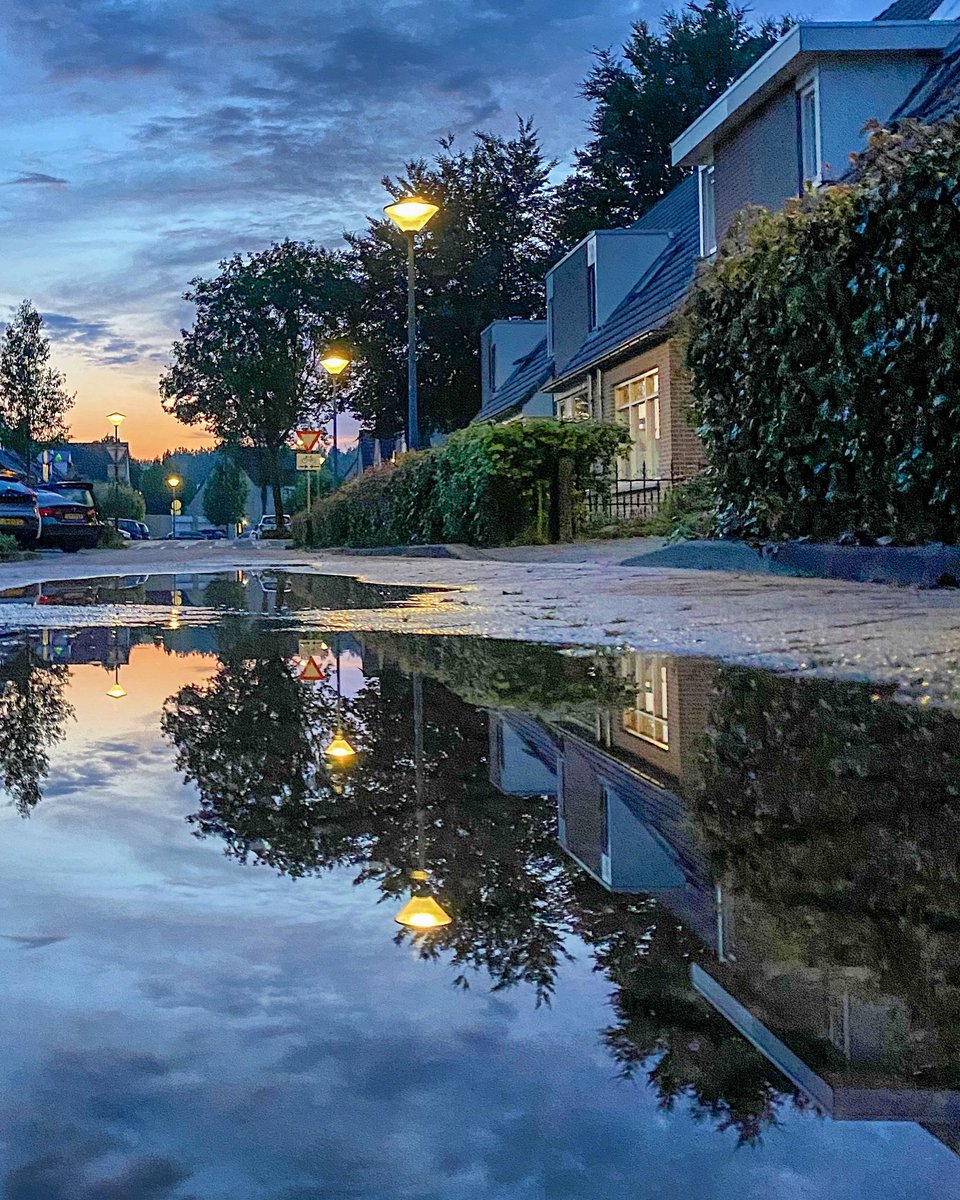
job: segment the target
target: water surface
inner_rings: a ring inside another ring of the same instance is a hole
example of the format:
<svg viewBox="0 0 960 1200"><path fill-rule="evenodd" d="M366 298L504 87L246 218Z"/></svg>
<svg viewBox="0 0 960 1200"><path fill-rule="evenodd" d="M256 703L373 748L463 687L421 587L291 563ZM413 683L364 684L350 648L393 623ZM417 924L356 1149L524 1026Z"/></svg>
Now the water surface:
<svg viewBox="0 0 960 1200"><path fill-rule="evenodd" d="M5 1002L0 1014L3 1129L0 1194L13 1200L405 1198L536 1198L919 1197L960 1192L959 722L946 713L906 705L875 688L807 681L654 654L576 653L478 640L302 634L233 605L209 626L49 629L0 637L0 808ZM434 899L451 924L413 935L394 919L414 893ZM324 751L339 730L359 752L348 767L331 767Z"/></svg>

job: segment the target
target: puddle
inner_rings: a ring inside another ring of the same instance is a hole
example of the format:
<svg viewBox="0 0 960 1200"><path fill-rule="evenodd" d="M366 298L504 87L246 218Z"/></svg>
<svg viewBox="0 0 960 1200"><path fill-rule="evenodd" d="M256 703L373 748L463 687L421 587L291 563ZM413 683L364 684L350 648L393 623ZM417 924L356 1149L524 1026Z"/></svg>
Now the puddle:
<svg viewBox="0 0 960 1200"><path fill-rule="evenodd" d="M295 572L238 570L213 574L184 573L64 579L0 590L0 608L5 604L75 607L108 606L169 607L227 609L268 616L311 610L376 609L415 604L419 598L428 598L449 590L444 588L410 587L366 583L349 576L321 575Z"/></svg>
<svg viewBox="0 0 960 1200"><path fill-rule="evenodd" d="M781 677L693 658L577 651L476 639L328 633L257 621L256 609L199 625L40 629L0 637L0 808L5 1001L0 1018L0 1064L7 1097L2 1158L9 1196L299 1197L552 1199L771 1196L918 1197L960 1189L960 720L945 712L903 704L889 689ZM436 924L427 933L397 922L411 903ZM334 736L357 753L331 759Z"/></svg>

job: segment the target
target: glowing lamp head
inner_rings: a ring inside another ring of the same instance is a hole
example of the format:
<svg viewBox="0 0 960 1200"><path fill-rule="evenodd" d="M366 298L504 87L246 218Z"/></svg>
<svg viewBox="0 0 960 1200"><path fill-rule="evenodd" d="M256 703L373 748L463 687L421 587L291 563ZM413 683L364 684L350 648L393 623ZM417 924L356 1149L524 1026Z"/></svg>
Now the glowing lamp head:
<svg viewBox="0 0 960 1200"><path fill-rule="evenodd" d="M343 763L355 757L356 751L342 733L337 733L326 748L325 751L326 756L333 761Z"/></svg>
<svg viewBox="0 0 960 1200"><path fill-rule="evenodd" d="M113 699L119 699L125 697L127 694L124 688L116 681L106 692L107 696Z"/></svg>
<svg viewBox="0 0 960 1200"><path fill-rule="evenodd" d="M342 354L335 352L328 352L320 359L320 363L328 373L333 376L339 376L350 364L350 358Z"/></svg>
<svg viewBox="0 0 960 1200"><path fill-rule="evenodd" d="M117 429L125 419L125 415L119 412L113 412L107 416L107 420Z"/></svg>
<svg viewBox="0 0 960 1200"><path fill-rule="evenodd" d="M419 232L439 211L439 206L417 197L408 197L389 205L384 208L384 212L402 232Z"/></svg>
<svg viewBox="0 0 960 1200"><path fill-rule="evenodd" d="M395 916L395 921L407 928L417 931L430 931L451 924L452 918L432 896L414 896Z"/></svg>
<svg viewBox="0 0 960 1200"><path fill-rule="evenodd" d="M167 478L166 482L169 487L173 489L179 487L181 480L180 476L172 475Z"/></svg>

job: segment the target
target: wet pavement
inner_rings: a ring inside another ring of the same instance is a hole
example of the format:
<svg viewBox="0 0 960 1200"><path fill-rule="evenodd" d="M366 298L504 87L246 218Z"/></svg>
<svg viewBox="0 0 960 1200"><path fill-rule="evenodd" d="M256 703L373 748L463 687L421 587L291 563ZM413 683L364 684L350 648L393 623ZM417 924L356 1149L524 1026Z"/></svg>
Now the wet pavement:
<svg viewBox="0 0 960 1200"><path fill-rule="evenodd" d="M366 618L417 612L417 596L352 592L348 583L263 571L258 577L146 578L132 606L86 590L83 604L34 603L37 619L0 635L0 768L4 907L0 951L9 957L0 1029L4 1105L0 1190L2 1197L292 1200L334 1195L373 1200L542 1200L759 1197L904 1200L960 1192L960 719L886 686L786 677L702 657L323 627L322 601L372 600Z"/></svg>
<svg viewBox="0 0 960 1200"><path fill-rule="evenodd" d="M713 656L732 662L772 666L802 674L897 683L908 693L960 710L960 591L920 591L876 585L685 570L625 568L617 564L624 551L622 543L593 543L585 560L578 548L527 548L537 561L361 559L289 550L266 543L145 542L118 552L96 551L73 556L47 555L39 562L0 566L0 588L105 574L176 574L191 578L205 572L228 570L251 573L280 569L290 573L355 576L377 585L454 589L408 612L396 609L325 611L314 619L344 632L371 629L394 632L468 634L525 641L654 648L667 652ZM3 605L3 622L12 628L47 620L89 620L82 610L43 616L33 603Z"/></svg>

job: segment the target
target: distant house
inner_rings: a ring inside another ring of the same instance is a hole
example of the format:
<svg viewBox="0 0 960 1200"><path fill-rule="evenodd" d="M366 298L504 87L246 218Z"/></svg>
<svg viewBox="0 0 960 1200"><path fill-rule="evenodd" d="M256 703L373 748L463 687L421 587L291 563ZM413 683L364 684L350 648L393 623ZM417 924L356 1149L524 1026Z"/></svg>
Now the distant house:
<svg viewBox="0 0 960 1200"><path fill-rule="evenodd" d="M547 320L497 320L482 331L480 341L481 377L481 407L477 421L507 420L522 416L552 416L554 410L552 397L541 389L551 375L551 364L547 349Z"/></svg>
<svg viewBox="0 0 960 1200"><path fill-rule="evenodd" d="M948 88L956 85L956 50L960 21L937 19L943 15L958 15L957 0L898 0L871 22L800 23L794 26L682 133L672 146L673 165L697 169L700 253L707 257L713 254L736 213L751 204L777 209L807 188L838 181L849 172L850 156L864 148L868 135L864 128L870 120L886 123L896 116L915 115L929 119L942 112Z"/></svg>
<svg viewBox="0 0 960 1200"><path fill-rule="evenodd" d="M631 433L631 445L617 466L617 483L611 503L616 516L652 511L666 486L697 473L701 458L700 444L689 421L689 390L673 335L673 319L693 275L699 252L697 184L692 178L681 183L630 228L593 231L558 262L546 275L547 311L544 321L496 321L482 332L480 345L482 405L476 421L507 420L522 416L552 415L571 420L592 419L623 423Z"/></svg>

